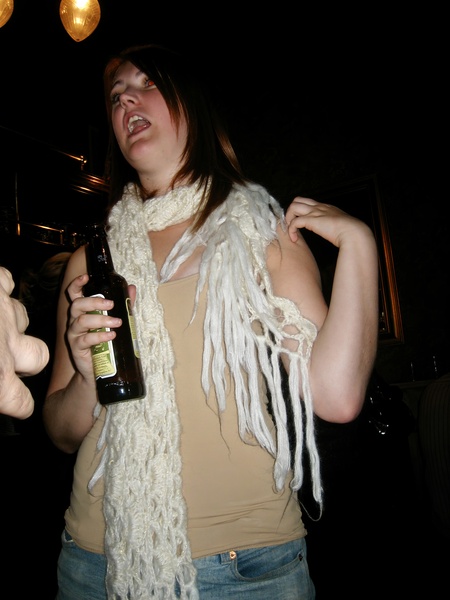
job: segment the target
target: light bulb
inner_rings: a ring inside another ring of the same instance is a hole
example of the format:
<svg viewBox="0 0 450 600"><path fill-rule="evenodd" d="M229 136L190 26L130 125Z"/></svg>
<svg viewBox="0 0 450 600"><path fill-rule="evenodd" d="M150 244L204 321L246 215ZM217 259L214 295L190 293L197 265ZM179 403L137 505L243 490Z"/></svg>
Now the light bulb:
<svg viewBox="0 0 450 600"><path fill-rule="evenodd" d="M14 0L0 0L0 27L3 27L9 20L12 15L14 7Z"/></svg>
<svg viewBox="0 0 450 600"><path fill-rule="evenodd" d="M62 0L60 4L60 17L63 25L70 37L77 42L82 41L92 34L98 25L100 20L101 12L100 6L97 0Z"/></svg>

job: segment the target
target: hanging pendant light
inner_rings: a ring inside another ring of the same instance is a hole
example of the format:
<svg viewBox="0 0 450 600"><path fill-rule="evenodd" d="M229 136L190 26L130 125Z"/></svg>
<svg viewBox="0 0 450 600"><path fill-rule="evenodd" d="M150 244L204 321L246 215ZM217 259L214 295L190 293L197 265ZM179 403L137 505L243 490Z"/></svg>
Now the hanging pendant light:
<svg viewBox="0 0 450 600"><path fill-rule="evenodd" d="M0 27L3 27L8 21L12 15L14 7L14 0L0 0Z"/></svg>
<svg viewBox="0 0 450 600"><path fill-rule="evenodd" d="M82 41L92 34L98 25L100 20L101 10L98 0L62 0L60 4L60 17L63 25L70 37L77 42Z"/></svg>

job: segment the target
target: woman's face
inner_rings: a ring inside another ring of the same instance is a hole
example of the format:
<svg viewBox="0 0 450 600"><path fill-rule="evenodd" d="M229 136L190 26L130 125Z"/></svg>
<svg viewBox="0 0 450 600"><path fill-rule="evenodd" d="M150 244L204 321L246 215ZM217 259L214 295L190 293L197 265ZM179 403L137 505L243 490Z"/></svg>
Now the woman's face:
<svg viewBox="0 0 450 600"><path fill-rule="evenodd" d="M178 129L172 120L163 96L146 74L140 71L131 62L126 62L117 69L110 94L112 126L119 146L125 158L137 171L144 186L148 184L160 187L169 182L180 166L180 160L186 144L187 134L186 120L182 116Z"/></svg>

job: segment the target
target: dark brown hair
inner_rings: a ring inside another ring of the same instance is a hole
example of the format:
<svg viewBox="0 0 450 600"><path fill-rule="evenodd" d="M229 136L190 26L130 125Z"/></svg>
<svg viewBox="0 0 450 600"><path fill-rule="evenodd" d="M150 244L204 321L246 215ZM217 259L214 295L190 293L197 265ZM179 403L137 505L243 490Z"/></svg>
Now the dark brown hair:
<svg viewBox="0 0 450 600"><path fill-rule="evenodd" d="M106 174L109 182L110 196L109 209L122 197L124 186L130 182L136 183L144 197L148 197L149 191L142 190L136 170L127 163L117 143L111 124L111 105L110 94L117 69L126 62L131 63L155 82L166 103L172 119L176 125L185 117L188 130L187 140L182 159L182 164L172 181L172 186L182 179L201 186L209 180L210 184L204 196L204 201L195 222L196 227L201 226L212 211L226 199L234 183L245 183L239 163L224 125L217 112L208 91L196 72L193 64L176 52L158 45L149 44L128 48L110 59L104 71L104 87L109 126L109 147Z"/></svg>

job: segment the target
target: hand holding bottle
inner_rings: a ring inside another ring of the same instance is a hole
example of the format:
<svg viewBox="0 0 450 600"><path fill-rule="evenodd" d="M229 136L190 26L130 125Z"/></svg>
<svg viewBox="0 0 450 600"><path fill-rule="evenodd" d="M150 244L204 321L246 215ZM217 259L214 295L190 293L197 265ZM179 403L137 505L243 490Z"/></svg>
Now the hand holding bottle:
<svg viewBox="0 0 450 600"><path fill-rule="evenodd" d="M100 312L105 316L112 316L120 318L122 322L114 337L91 347L93 363L99 401L103 404L143 398L145 394L145 387L137 338L136 326L132 308L132 300L129 295L129 287L124 277L115 271L104 227L100 225L94 225L89 228L89 240L86 246L86 259L89 275L89 279L83 288L85 295L113 301L113 305L108 308L99 308L94 310L94 315Z"/></svg>
<svg viewBox="0 0 450 600"><path fill-rule="evenodd" d="M89 280L88 274L84 274L72 281L67 289L67 294L71 301L68 327L67 332L67 340L71 349L71 353L79 373L87 380L94 379L91 349L93 345L111 340L116 337L116 328L120 327L122 323L121 319L110 315L103 315L104 311L110 310L113 306L113 301L102 298L85 297L83 291L84 286Z"/></svg>

